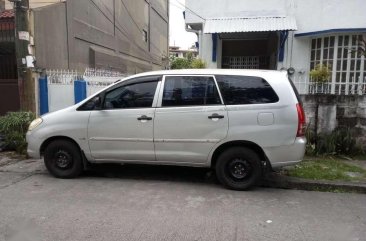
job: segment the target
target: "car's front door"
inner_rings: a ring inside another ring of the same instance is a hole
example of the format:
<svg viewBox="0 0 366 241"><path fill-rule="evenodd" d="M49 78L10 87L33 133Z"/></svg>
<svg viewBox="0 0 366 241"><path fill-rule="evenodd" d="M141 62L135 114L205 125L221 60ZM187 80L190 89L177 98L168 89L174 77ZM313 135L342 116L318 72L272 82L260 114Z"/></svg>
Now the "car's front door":
<svg viewBox="0 0 366 241"><path fill-rule="evenodd" d="M153 108L154 98L158 98L156 92L158 84L158 79L148 79L143 82L133 83L119 86L110 90L105 93L104 102L102 110L96 111L92 111L89 119L88 130L89 145L92 157L97 161L110 161L129 160L134 161L138 160L145 161L155 161L153 137L153 124L155 108Z"/></svg>
<svg viewBox="0 0 366 241"><path fill-rule="evenodd" d="M215 144L226 137L228 129L228 121L226 108L223 104L216 84L213 76L204 76L165 76L163 82L163 86L159 96L158 108L156 109L154 123L154 138L156 158L158 162L197 164L201 165L206 162L209 154Z"/></svg>

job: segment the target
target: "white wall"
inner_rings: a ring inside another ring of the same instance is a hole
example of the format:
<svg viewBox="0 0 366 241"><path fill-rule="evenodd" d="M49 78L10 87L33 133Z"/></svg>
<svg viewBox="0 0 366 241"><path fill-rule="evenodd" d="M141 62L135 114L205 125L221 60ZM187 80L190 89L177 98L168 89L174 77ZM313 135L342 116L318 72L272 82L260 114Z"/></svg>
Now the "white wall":
<svg viewBox="0 0 366 241"><path fill-rule="evenodd" d="M286 4L287 0L261 0L257 1L249 0L186 0L186 5L192 10L199 15L204 18L227 17L247 16L270 15L285 15L287 12L287 8ZM186 10L186 23L198 23L203 21L202 19L193 14L188 10Z"/></svg>
<svg viewBox="0 0 366 241"><path fill-rule="evenodd" d="M283 62L278 62L277 69L286 68L286 69L292 67L295 69L295 78L307 77L309 73L310 65L311 38L302 38L294 37L294 33L295 32L291 31L286 42L285 47L285 54Z"/></svg>
<svg viewBox="0 0 366 241"><path fill-rule="evenodd" d="M366 28L366 1L364 0L295 0L294 12L298 28L296 34L300 33L318 31L331 29L350 28Z"/></svg>
<svg viewBox="0 0 366 241"><path fill-rule="evenodd" d="M48 87L48 94L49 112L53 112L73 105L75 104L74 95L74 87L73 83L69 83L71 84L49 84Z"/></svg>

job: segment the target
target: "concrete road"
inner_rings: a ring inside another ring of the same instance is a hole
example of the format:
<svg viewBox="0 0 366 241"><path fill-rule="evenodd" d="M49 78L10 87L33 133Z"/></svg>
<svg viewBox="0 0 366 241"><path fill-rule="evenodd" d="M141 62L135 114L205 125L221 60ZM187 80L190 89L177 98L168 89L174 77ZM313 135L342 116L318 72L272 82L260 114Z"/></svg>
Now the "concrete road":
<svg viewBox="0 0 366 241"><path fill-rule="evenodd" d="M45 172L42 162L37 159L20 162L9 162L0 166L0 240L44 240L48 241L71 240L181 240L193 241L198 240L314 240L366 240L366 195L358 194L330 193L288 190L259 188L246 192L231 191L221 188L207 170L201 169L170 167L124 166L102 166L96 171L89 172L80 178L71 180L54 179Z"/></svg>

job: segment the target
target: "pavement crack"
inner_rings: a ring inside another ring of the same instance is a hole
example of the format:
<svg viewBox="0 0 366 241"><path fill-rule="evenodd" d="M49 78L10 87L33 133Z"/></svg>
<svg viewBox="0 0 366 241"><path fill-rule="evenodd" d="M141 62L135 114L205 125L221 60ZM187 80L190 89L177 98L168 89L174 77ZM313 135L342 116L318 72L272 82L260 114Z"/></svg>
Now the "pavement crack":
<svg viewBox="0 0 366 241"><path fill-rule="evenodd" d="M17 163L18 161L19 163L19 160L15 160L9 159L11 160L8 160L2 163L0 163L0 167L2 167Z"/></svg>
<svg viewBox="0 0 366 241"><path fill-rule="evenodd" d="M29 173L23 177L8 184L3 186L0 186L0 190L1 190L16 184L25 180L32 176L38 174L36 173Z"/></svg>

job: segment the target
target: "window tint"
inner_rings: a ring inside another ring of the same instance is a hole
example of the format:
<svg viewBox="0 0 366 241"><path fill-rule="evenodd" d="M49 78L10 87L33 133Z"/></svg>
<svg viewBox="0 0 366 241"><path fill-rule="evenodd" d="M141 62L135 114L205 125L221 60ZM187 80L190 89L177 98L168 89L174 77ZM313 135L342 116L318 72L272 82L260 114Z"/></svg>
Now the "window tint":
<svg viewBox="0 0 366 241"><path fill-rule="evenodd" d="M98 109L100 108L101 100L100 102L101 98L98 94L98 96L96 96L88 101L77 109L79 111L86 111Z"/></svg>
<svg viewBox="0 0 366 241"><path fill-rule="evenodd" d="M217 75L216 79L220 88L220 90L226 105L252 104L273 103L279 100L277 95L268 83L263 79L258 77L242 76L237 76Z"/></svg>
<svg viewBox="0 0 366 241"><path fill-rule="evenodd" d="M206 105L210 105L221 104L221 102L213 77L195 76L167 76L165 79L165 83L163 95L162 106L185 106Z"/></svg>
<svg viewBox="0 0 366 241"><path fill-rule="evenodd" d="M152 104L156 89L157 82L146 82L142 83L138 83L120 87L113 90L107 93L105 97L105 109L110 109L133 108L141 108L152 107Z"/></svg>

